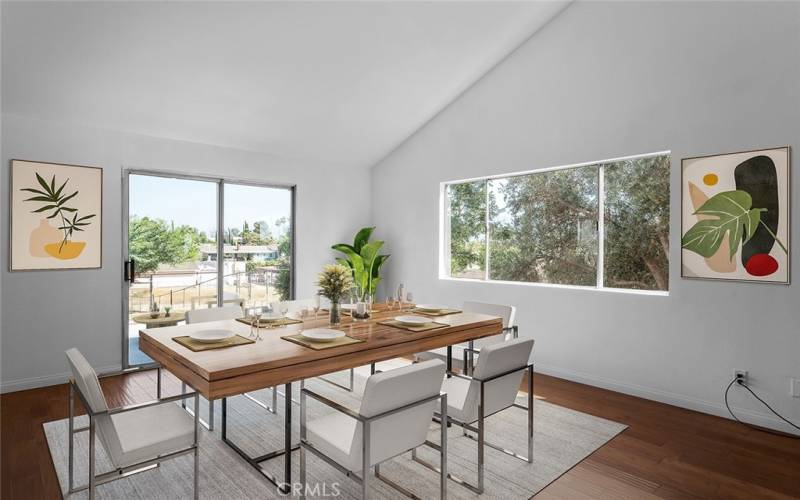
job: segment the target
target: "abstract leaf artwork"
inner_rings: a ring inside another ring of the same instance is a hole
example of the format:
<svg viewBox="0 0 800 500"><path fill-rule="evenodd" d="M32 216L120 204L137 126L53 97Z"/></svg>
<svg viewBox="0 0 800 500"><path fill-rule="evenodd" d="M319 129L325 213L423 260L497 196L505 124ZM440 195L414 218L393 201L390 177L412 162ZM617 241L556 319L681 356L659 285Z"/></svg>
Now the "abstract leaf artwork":
<svg viewBox="0 0 800 500"><path fill-rule="evenodd" d="M684 159L682 163L682 277L789 283L789 147Z"/></svg>
<svg viewBox="0 0 800 500"><path fill-rule="evenodd" d="M11 164L12 174L11 193L12 209L10 270L84 269L101 267L102 170L98 168L12 160Z"/></svg>

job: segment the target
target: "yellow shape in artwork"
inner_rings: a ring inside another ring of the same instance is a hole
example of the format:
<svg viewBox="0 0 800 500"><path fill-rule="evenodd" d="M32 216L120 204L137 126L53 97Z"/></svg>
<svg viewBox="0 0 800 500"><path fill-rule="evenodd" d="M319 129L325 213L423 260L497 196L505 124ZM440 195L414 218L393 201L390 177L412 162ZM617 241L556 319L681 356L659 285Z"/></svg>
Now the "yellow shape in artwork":
<svg viewBox="0 0 800 500"><path fill-rule="evenodd" d="M52 243L45 245L45 251L53 257L63 260L68 260L76 258L80 255L86 246L86 242L65 242L62 247L62 242Z"/></svg>
<svg viewBox="0 0 800 500"><path fill-rule="evenodd" d="M713 173L708 173L703 178L704 185L713 186L717 184L719 179L717 175Z"/></svg>

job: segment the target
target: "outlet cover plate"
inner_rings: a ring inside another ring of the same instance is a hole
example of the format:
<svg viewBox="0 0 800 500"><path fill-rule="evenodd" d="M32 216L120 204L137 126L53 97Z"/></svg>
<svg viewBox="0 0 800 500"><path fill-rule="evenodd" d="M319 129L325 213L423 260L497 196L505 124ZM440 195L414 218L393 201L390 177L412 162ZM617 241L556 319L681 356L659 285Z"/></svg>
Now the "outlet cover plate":
<svg viewBox="0 0 800 500"><path fill-rule="evenodd" d="M795 378L791 378L793 379L790 379L790 385L791 393L792 397L796 398L800 398L800 379Z"/></svg>

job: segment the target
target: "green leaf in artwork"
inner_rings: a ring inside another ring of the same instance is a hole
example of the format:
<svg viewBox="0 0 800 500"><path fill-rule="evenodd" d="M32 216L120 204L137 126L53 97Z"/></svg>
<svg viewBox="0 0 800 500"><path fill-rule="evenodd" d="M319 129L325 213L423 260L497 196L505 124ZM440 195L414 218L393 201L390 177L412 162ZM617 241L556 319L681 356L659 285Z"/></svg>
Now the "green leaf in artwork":
<svg viewBox="0 0 800 500"><path fill-rule="evenodd" d="M35 175L36 175L37 180L47 193L52 196L53 194L47 182L42 178L40 174L36 173Z"/></svg>
<svg viewBox="0 0 800 500"><path fill-rule="evenodd" d="M739 190L719 193L709 199L696 211L694 215L705 215L717 218L700 220L682 236L682 247L707 258L714 256L727 233L729 237L729 258L732 259L741 244L745 243L751 239L760 221L760 214L767 210L760 208L752 208L752 199L749 193Z"/></svg>

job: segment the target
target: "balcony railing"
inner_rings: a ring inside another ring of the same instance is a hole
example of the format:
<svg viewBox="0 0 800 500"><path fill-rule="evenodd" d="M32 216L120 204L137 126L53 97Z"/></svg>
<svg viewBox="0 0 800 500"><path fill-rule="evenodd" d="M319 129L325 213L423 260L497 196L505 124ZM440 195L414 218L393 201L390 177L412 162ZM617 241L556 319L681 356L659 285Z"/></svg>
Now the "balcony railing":
<svg viewBox="0 0 800 500"><path fill-rule="evenodd" d="M129 310L131 314L149 311L152 303L157 303L161 307L168 306L175 309L186 310L217 305L217 271L209 271L179 271L159 272L136 277L129 292ZM268 303L272 301L288 299L290 297L281 297L279 283L282 273L290 273L290 269L274 267L249 271L239 271L223 275L223 299L225 303L238 301L245 302L252 302L256 301ZM194 274L194 283L187 285L182 284L168 285L169 281L183 281ZM290 275L282 279L289 280ZM213 277L203 279L209 275Z"/></svg>

